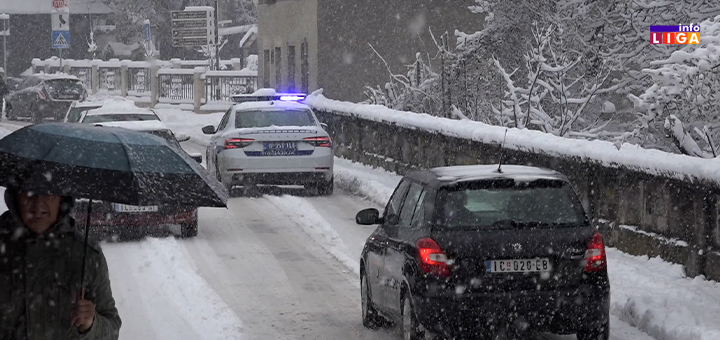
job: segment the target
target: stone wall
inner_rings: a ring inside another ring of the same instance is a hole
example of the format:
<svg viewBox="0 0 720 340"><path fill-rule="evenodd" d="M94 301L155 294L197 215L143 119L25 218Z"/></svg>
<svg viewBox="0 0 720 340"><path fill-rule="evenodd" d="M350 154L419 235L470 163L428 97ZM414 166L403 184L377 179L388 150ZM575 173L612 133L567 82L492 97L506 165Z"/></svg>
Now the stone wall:
<svg viewBox="0 0 720 340"><path fill-rule="evenodd" d="M545 167L559 171L567 175L581 199L586 210L605 235L607 244L634 255L660 256L665 260L685 265L688 276L706 275L710 279L720 280L720 230L718 219L720 189L716 184L650 175L621 166L610 167L572 157L556 157L524 151L512 150L471 140L447 136L442 134L364 119L351 114L314 109L318 118L327 125L336 146L337 156L403 174L412 169L453 165L497 163L502 152L504 163Z"/></svg>

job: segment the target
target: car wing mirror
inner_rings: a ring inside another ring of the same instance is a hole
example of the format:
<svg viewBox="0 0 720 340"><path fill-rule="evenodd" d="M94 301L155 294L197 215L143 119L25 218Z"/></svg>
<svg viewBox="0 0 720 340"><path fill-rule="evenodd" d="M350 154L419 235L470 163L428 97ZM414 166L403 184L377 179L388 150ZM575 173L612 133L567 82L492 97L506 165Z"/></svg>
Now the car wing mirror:
<svg viewBox="0 0 720 340"><path fill-rule="evenodd" d="M373 208L368 208L370 209L365 209L359 212L356 216L356 223L360 225L370 225L379 224L381 221L380 214L378 210Z"/></svg>
<svg viewBox="0 0 720 340"><path fill-rule="evenodd" d="M216 130L214 126L210 125L209 125L202 128L202 132L205 134L211 135L216 133Z"/></svg>
<svg viewBox="0 0 720 340"><path fill-rule="evenodd" d="M202 163L202 154L200 153L189 153L190 156L198 163Z"/></svg>
<svg viewBox="0 0 720 340"><path fill-rule="evenodd" d="M185 142L191 139L191 137L189 135L179 134L176 137L177 141L180 142Z"/></svg>
<svg viewBox="0 0 720 340"><path fill-rule="evenodd" d="M325 130L327 131L328 127L329 126L325 123L320 123L321 127Z"/></svg>

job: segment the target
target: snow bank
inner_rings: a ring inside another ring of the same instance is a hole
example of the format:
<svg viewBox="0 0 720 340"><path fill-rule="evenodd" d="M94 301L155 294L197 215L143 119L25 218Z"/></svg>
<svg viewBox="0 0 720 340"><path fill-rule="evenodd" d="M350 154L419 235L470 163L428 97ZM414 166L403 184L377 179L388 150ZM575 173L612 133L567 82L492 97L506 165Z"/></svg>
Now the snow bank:
<svg viewBox="0 0 720 340"><path fill-rule="evenodd" d="M186 256L176 240L172 237L164 239L150 238L138 243L104 244L103 248L110 268L111 283L119 312L123 319L123 324L129 326L121 328L120 339L240 339L241 327L239 319L214 291L209 284L196 273L191 266L192 260Z"/></svg>
<svg viewBox="0 0 720 340"><path fill-rule="evenodd" d="M359 276L359 262L349 256L347 248L338 235L336 231L322 216L314 207L301 198L293 196L267 196L268 201L278 207L288 215L294 217L296 223L304 229L306 233L312 237L316 243L325 249L328 253L350 269Z"/></svg>
<svg viewBox="0 0 720 340"><path fill-rule="evenodd" d="M508 134L504 144L508 148L558 157L575 157L587 161L595 162L608 167L624 167L654 175L666 176L681 179L688 177L707 180L720 184L720 159L701 159L684 155L666 153L658 150L643 149L637 145L625 144L618 150L614 144L606 141L591 141L568 139L537 131L500 127L473 121L462 121L409 112L398 111L379 105L358 104L327 99L320 93L316 92L307 97L305 103L318 109L332 111L338 114L353 115L363 119L392 124L412 129L421 129L454 137L468 139L487 144L502 144L506 129Z"/></svg>
<svg viewBox="0 0 720 340"><path fill-rule="evenodd" d="M335 158L334 171L334 179L337 186L347 191L365 198L381 206L385 206L389 200L401 177L393 173L380 169L372 169L363 164L340 158Z"/></svg>
<svg viewBox="0 0 720 340"><path fill-rule="evenodd" d="M659 340L716 340L720 338L720 283L708 281L701 277L690 279L685 276L683 266L666 262L658 258L649 258L645 256L636 257L621 252L616 249L608 248L607 253L609 260L608 270L610 275L612 292L612 303L611 312L622 320L646 332Z"/></svg>

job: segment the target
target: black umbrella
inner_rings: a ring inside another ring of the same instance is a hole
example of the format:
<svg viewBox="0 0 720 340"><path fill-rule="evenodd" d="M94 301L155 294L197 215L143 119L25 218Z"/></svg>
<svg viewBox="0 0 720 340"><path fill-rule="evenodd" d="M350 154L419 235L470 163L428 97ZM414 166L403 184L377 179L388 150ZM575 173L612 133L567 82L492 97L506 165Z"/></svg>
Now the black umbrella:
<svg viewBox="0 0 720 340"><path fill-rule="evenodd" d="M116 128L63 123L49 123L27 126L0 139L0 185L38 193L45 193L90 199L85 232L86 252L92 203L93 199L138 206L168 204L183 206L193 206L226 207L228 192L221 184L183 150L152 134ZM81 280L84 279L84 259Z"/></svg>

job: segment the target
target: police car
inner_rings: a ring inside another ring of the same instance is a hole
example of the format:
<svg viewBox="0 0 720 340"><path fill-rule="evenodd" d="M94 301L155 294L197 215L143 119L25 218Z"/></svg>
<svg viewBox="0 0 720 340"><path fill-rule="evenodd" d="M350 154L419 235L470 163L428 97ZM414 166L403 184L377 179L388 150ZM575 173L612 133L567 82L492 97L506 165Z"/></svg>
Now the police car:
<svg viewBox="0 0 720 340"><path fill-rule="evenodd" d="M299 185L318 195L331 195L333 191L333 177L334 155L333 144L324 124L320 123L310 107L299 102L305 98L304 94L276 93L270 89L262 89L251 95L237 95L232 97L236 103L225 114L217 126L206 126L202 130L205 134L212 135L206 156L208 170L215 173L218 180L230 190L235 186L251 187L257 185Z"/></svg>

